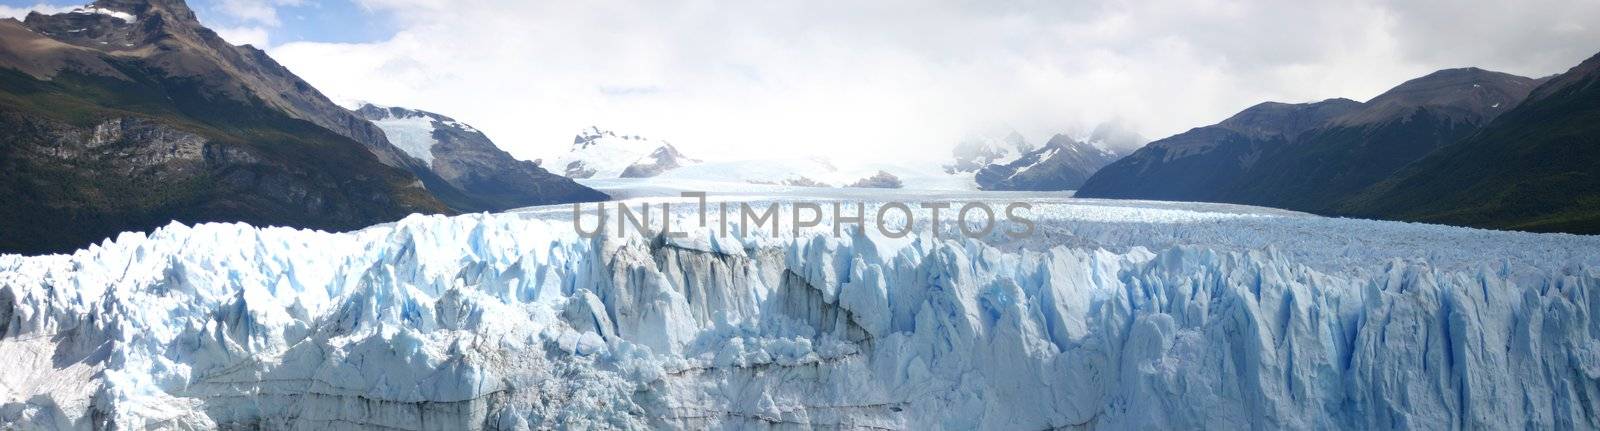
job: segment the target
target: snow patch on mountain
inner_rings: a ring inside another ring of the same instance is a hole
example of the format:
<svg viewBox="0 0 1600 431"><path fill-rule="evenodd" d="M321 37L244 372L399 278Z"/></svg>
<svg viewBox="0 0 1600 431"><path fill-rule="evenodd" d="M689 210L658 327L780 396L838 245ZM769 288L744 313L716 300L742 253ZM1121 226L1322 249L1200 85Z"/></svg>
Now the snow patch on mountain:
<svg viewBox="0 0 1600 431"><path fill-rule="evenodd" d="M69 13L78 14L97 14L109 16L113 18L118 19L130 24L137 22L137 18L132 14L125 12L107 8L99 7L91 5L81 7L72 9Z"/></svg>
<svg viewBox="0 0 1600 431"><path fill-rule="evenodd" d="M499 147L478 129L447 116L427 111L362 103L353 110L360 118L374 123L395 147L425 163L430 171L451 185L471 194L465 205L501 210L557 202L592 201L606 199L604 195L576 184L573 180L551 173L532 162L517 159Z"/></svg>
<svg viewBox="0 0 1600 431"><path fill-rule="evenodd" d="M410 156L418 158L431 165L435 157L434 151L440 142L435 133L441 129L450 129L471 134L482 134L479 130L469 125L438 114L405 108L385 106L362 102L354 110L383 130L390 142Z"/></svg>
<svg viewBox="0 0 1600 431"><path fill-rule="evenodd" d="M382 129L391 143L410 156L418 158L431 165L434 158L432 148L439 143L433 136L435 129L434 120L425 116L393 117L371 121Z"/></svg>

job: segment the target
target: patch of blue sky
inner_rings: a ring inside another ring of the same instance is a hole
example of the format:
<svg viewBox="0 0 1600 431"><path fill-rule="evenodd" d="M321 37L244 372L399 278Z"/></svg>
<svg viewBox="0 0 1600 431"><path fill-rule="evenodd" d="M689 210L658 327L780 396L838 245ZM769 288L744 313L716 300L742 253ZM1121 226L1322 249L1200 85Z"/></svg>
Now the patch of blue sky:
<svg viewBox="0 0 1600 431"><path fill-rule="evenodd" d="M188 3L204 24L214 29L237 28L258 28L266 31L273 45L302 41L338 43L363 43L387 40L399 30L390 13L367 8L354 0L306 0L295 2L275 2L271 0L192 0ZM0 0L0 10L20 11L19 18L29 9L43 11L63 11L81 4L81 2L53 0ZM272 19L266 19L260 14L249 15L237 13L240 1L247 3L259 3L251 11L271 10ZM236 7L230 9L230 3Z"/></svg>
<svg viewBox="0 0 1600 431"><path fill-rule="evenodd" d="M240 17L228 13L224 4L229 0L194 0L189 3L204 24L211 26L234 27L257 26L266 28L274 45L302 41L340 43L364 43L388 40L398 30L389 14L367 8L351 0L303 1L298 4L268 6L276 8L276 25L264 25L258 20Z"/></svg>

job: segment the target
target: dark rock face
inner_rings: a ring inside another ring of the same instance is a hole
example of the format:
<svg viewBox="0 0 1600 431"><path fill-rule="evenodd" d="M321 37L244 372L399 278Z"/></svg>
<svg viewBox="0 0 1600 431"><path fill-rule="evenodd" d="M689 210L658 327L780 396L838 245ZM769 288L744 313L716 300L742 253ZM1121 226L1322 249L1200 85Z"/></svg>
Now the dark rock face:
<svg viewBox="0 0 1600 431"><path fill-rule="evenodd" d="M578 184L570 179L550 173L533 162L518 160L499 148L483 133L452 118L430 112L394 107L385 108L367 104L354 111L364 119L382 124L382 120L416 118L426 119L432 126L431 170L446 182L464 192L481 207L494 211L530 206L556 203L601 201L609 198L602 193Z"/></svg>
<svg viewBox="0 0 1600 431"><path fill-rule="evenodd" d="M1376 183L1431 152L1465 138L1528 95L1540 81L1481 69L1450 69L1411 80L1365 103L1336 99L1306 104L1263 103L1248 109L1216 125L1199 128L1155 142L1100 171L1077 192L1080 197L1149 199L1241 203L1327 213L1342 199Z"/></svg>
<svg viewBox="0 0 1600 431"><path fill-rule="evenodd" d="M848 187L863 188L899 189L904 187L903 182L897 177L885 171L879 171L872 176L861 179Z"/></svg>
<svg viewBox="0 0 1600 431"><path fill-rule="evenodd" d="M324 170L332 166L307 165L278 157L247 142L176 128L161 120L137 116L109 117L79 126L0 103L0 194L7 205L0 205L0 251L27 253L66 252L126 231L148 230L171 222L240 221L261 225L287 225L332 230L359 228L381 220L393 220L418 210L443 210L413 179L406 180L403 172L382 166L357 147L347 154L326 154L328 165L341 165L365 175L342 175Z"/></svg>
<svg viewBox="0 0 1600 431"><path fill-rule="evenodd" d="M594 177L597 172L595 169L585 166L582 162L570 162L565 167L565 176L574 179L588 179Z"/></svg>
<svg viewBox="0 0 1600 431"><path fill-rule="evenodd" d="M1020 158L1009 163L987 165L975 174L975 179L981 190L1032 191L1060 191L1077 189L1083 182L1097 171L1118 158L1117 154L1071 138L1064 135L1056 135L1043 146L1025 154Z"/></svg>
<svg viewBox="0 0 1600 431"><path fill-rule="evenodd" d="M669 144L663 144L644 159L629 166L622 173L620 178L645 178L657 176L664 172L681 167L686 164L699 163L698 160L688 158L679 152L676 148Z"/></svg>

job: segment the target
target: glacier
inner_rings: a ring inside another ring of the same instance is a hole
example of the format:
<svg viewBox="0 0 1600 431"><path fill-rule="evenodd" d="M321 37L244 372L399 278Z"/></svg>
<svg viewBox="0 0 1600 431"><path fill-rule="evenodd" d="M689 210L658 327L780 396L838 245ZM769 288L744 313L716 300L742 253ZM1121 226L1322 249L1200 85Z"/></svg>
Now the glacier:
<svg viewBox="0 0 1600 431"><path fill-rule="evenodd" d="M0 428L48 429L135 428L401 429L670 428L1034 429L1259 428L1600 428L1600 321L1589 311L1600 305L1600 238L1476 230L1432 225L1341 219L1230 205L1107 201L990 193L938 198L1030 200L1039 229L1028 239L917 236L891 240L854 227L838 238L828 226L795 234L721 236L686 225L689 236L634 235L576 236L568 206L449 217L420 215L354 232L335 233L235 224L170 225L149 234L129 233L70 255L0 257Z"/></svg>

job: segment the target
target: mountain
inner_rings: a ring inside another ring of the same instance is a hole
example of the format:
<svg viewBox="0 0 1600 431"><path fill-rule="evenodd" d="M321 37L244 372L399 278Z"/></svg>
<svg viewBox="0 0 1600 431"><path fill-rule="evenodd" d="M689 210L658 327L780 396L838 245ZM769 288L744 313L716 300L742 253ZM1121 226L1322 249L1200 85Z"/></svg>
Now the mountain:
<svg viewBox="0 0 1600 431"><path fill-rule="evenodd" d="M102 0L70 12L51 15L32 13L23 21L0 19L0 162L0 196L9 204L0 210L0 251L34 253L69 251L124 231L145 231L172 221L240 221L255 224L346 230L394 220L411 213L445 213L494 209L477 191L457 188L435 174L425 163L390 144L379 127L336 104L256 48L230 45L197 21L192 11L179 0Z"/></svg>
<svg viewBox="0 0 1600 431"><path fill-rule="evenodd" d="M1328 214L1336 203L1386 178L1405 166L1438 149L1451 145L1472 134L1523 100L1540 81L1523 77L1473 68L1445 70L1409 81L1376 97L1362 106L1292 140L1288 144L1271 148L1247 174L1244 180L1229 187L1225 202L1262 205Z"/></svg>
<svg viewBox="0 0 1600 431"><path fill-rule="evenodd" d="M630 165L620 174L620 178L644 178L653 177L665 172L685 166L700 163L700 161L686 157L670 144L663 144L649 154Z"/></svg>
<svg viewBox="0 0 1600 431"><path fill-rule="evenodd" d="M946 171L952 173L976 172L989 165L1009 163L1034 150L1033 145L1027 142L1023 136L1014 130L994 131L983 134L974 134L962 139L953 150L953 163L945 166Z"/></svg>
<svg viewBox="0 0 1600 431"><path fill-rule="evenodd" d="M410 156L420 160L442 179L456 188L471 192L471 198L480 202L480 206L495 209L505 209L555 203L605 200L605 195L576 183L569 179L546 171L535 163L516 159L498 147L479 130L446 116L420 110L364 104L354 112L381 128L390 142Z"/></svg>
<svg viewBox="0 0 1600 431"><path fill-rule="evenodd" d="M1570 70L1541 84L1522 102L1461 142L1439 149L1388 178L1341 202L1335 211L1344 214L1518 230L1600 233L1600 53Z"/></svg>
<svg viewBox="0 0 1600 431"><path fill-rule="evenodd" d="M364 145L383 163L390 166L411 167L408 159L385 140L381 130L338 105L254 46L233 46L199 23L191 9L181 0L98 0L88 7L52 16L32 12L25 19L26 30L37 35L11 41L20 53L5 65L45 80L64 70L118 79L147 75L168 91L183 91L224 103L254 105L320 126ZM39 46L40 36L72 46L68 48Z"/></svg>
<svg viewBox="0 0 1600 431"><path fill-rule="evenodd" d="M570 151L557 159L553 166L569 178L577 179L628 178L638 178L653 177L674 169L700 163L700 161L685 156L669 143L664 141L659 142L635 135L620 134L592 126L576 135Z"/></svg>
<svg viewBox="0 0 1600 431"><path fill-rule="evenodd" d="M101 1L92 7L57 15L30 14L25 22L0 19L0 201L0 251L30 253L63 252L127 231L148 230L170 222L228 221L346 230L397 219L407 214L449 212L451 208L428 190L400 162L398 151L388 152L350 138L368 130L381 139L376 127L347 114L342 133L324 126L339 116L319 109L314 89L295 79L254 48L230 46L195 22L192 12L180 2Z"/></svg>
<svg viewBox="0 0 1600 431"><path fill-rule="evenodd" d="M1102 145L1096 145L1073 139L1065 135L1058 134L1040 147L1024 153L1020 157L1007 162L990 164L977 171L974 178L979 188L983 190L1048 191L1073 190L1079 188L1087 178L1103 167L1118 159L1118 154Z"/></svg>
<svg viewBox="0 0 1600 431"><path fill-rule="evenodd" d="M1082 197L1151 199L1242 203L1327 213L1335 203L1383 179L1434 150L1450 144L1474 132L1522 100L1540 81L1472 68L1440 71L1406 82L1363 104L1342 98L1304 104L1263 103L1250 108L1218 124L1195 129L1153 143L1095 174L1077 194Z"/></svg>

